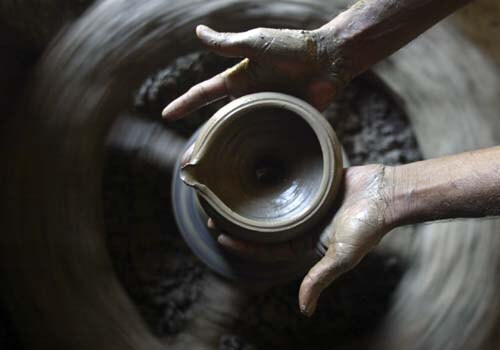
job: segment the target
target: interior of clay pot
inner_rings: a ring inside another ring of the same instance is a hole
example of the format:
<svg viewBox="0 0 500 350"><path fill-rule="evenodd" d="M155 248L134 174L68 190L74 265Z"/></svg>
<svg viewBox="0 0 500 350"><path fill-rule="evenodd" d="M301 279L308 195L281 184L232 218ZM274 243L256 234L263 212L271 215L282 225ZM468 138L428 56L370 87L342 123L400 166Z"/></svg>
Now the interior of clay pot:
<svg viewBox="0 0 500 350"><path fill-rule="evenodd" d="M320 143L314 131L303 118L290 110L273 107L259 107L230 120L225 128L218 131L204 160L204 173L208 175L204 182L221 201L232 211L247 219L261 222L276 223L290 220L312 208L319 191L323 176L323 157Z"/></svg>

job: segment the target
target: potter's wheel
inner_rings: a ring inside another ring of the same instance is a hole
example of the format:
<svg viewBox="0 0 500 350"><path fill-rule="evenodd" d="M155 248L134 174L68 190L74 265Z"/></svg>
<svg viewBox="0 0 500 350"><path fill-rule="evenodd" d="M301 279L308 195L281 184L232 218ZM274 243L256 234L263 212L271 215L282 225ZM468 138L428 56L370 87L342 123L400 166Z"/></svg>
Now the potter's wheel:
<svg viewBox="0 0 500 350"><path fill-rule="evenodd" d="M104 239L101 206L101 171L106 133L117 117L131 106L124 106L147 75L178 56L200 48L192 34L195 25L202 22L222 30L240 30L257 26L313 27L329 19L330 9L297 3L260 1L163 2L154 0L133 2L112 0L95 7L59 38L41 64L32 97L25 103L31 110L8 123L9 134L4 141L7 181L2 183L5 205L2 213L3 233L0 248L2 263L2 294L24 339L53 348L92 349L161 349L163 345L148 329L116 277ZM448 223L419 227L420 234L401 245L411 265L396 293L384 323L379 322L376 327L385 344L384 349L475 349L489 343L498 315L498 227L496 221ZM491 145L499 141L497 98L499 89L497 72L483 56L447 25L440 25L378 67L377 72L400 98L410 118L425 158ZM191 333L168 344L179 349L216 347L226 328L214 327L211 332L194 332L195 324L189 324ZM238 313L235 300L243 292L227 293L215 304L206 293L197 321L205 326L214 315ZM352 148L362 147L352 140ZM213 304L225 309L212 310Z"/></svg>

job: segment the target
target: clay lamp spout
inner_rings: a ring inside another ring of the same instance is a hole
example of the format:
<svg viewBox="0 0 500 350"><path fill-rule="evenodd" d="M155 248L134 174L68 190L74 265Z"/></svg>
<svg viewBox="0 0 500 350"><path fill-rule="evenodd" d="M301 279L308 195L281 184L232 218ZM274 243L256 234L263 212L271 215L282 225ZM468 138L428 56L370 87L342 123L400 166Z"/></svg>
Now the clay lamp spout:
<svg viewBox="0 0 500 350"><path fill-rule="evenodd" d="M203 173L204 175L203 167L200 162L195 160L192 160L187 163L181 166L180 177L183 182L187 185L201 191L204 189L206 190L207 186L205 184L206 180L204 178Z"/></svg>
<svg viewBox="0 0 500 350"><path fill-rule="evenodd" d="M218 141L212 138L205 140L204 144L196 143L192 149L189 161L181 165L180 172L180 178L185 184L193 188L202 199L202 204L206 206L206 200L214 205L225 210L230 210L220 198L218 193L220 189L214 176L214 175L218 174L213 170L214 158L218 156L212 152L217 152L216 141ZM210 211L208 207L205 210Z"/></svg>
<svg viewBox="0 0 500 350"><path fill-rule="evenodd" d="M196 153L192 153L188 162L181 165L180 172L180 178L185 184L195 189L199 196L204 199L202 203L206 206L205 199L212 203L216 203L218 207L224 208L224 210L229 210L219 197L217 193L211 189L219 190L217 184L214 180L210 162L213 161L211 155L209 144L211 144L208 141L203 147L196 149ZM210 212L210 208L206 209Z"/></svg>

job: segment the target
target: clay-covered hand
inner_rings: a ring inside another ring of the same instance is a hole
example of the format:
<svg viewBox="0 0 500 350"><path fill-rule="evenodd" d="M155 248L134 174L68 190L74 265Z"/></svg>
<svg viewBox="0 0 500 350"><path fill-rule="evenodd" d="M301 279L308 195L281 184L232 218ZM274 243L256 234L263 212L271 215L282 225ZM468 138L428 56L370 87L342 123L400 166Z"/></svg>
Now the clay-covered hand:
<svg viewBox="0 0 500 350"><path fill-rule="evenodd" d="M329 61L325 44L327 40L320 31L259 28L239 33L225 33L217 32L205 26L201 25L196 28L196 34L205 46L212 51L220 55L234 57L246 57L240 63L208 80L202 82L194 86L184 94L169 104L163 111L162 116L168 120L174 120L182 117L202 106L228 95L237 97L250 93L269 90L287 92L301 97L320 110L325 109L331 101L336 93L346 82L339 78L332 70L332 66Z"/></svg>
<svg viewBox="0 0 500 350"><path fill-rule="evenodd" d="M392 212L390 195L393 184L393 168L380 165L368 165L345 169L342 189L340 206L330 224L320 233L311 232L311 234L282 244L258 244L241 241L223 234L218 236L219 243L229 250L237 254L261 260L288 260L292 261L302 254L309 254L314 250L322 252L324 256L310 270L302 281L299 293L299 303L301 310L305 315L310 316L314 313L318 299L322 291L341 275L356 266L360 261L373 247L377 245L384 235L393 228ZM215 223L209 219L209 226L215 228Z"/></svg>
<svg viewBox="0 0 500 350"><path fill-rule="evenodd" d="M416 37L428 28L470 0L423 1L417 0L380 0L376 1L359 1L320 28L313 31L259 28L240 33L220 33L201 25L197 27L196 34L205 46L217 54L235 57L246 57L243 61L222 73L193 87L186 93L168 105L161 114L168 120L174 120L182 117L202 106L227 95L238 96L254 92L268 90L285 92L297 95L310 103L321 111L326 108L337 92L353 78L370 68L374 64L388 56Z"/></svg>

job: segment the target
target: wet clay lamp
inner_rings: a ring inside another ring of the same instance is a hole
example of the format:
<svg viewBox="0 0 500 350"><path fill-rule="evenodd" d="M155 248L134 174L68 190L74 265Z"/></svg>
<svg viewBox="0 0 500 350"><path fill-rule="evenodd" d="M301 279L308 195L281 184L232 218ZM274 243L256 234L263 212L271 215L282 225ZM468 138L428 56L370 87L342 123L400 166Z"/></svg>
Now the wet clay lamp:
<svg viewBox="0 0 500 350"><path fill-rule="evenodd" d="M240 239L268 244L287 241L318 227L332 209L340 181L342 169L342 156L341 147L332 128L321 114L306 102L288 95L264 92L245 96L235 100L223 107L193 136L188 145L195 143L190 161L182 166L178 162L173 181L173 204L176 221L184 238L195 254L211 268L222 275L231 278L275 281L293 278L304 271L311 263L309 258L291 263L261 263L250 258L243 259L226 252L216 243L216 234L206 227L207 216L214 218L219 228L231 235Z"/></svg>

